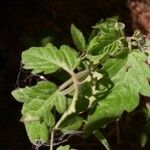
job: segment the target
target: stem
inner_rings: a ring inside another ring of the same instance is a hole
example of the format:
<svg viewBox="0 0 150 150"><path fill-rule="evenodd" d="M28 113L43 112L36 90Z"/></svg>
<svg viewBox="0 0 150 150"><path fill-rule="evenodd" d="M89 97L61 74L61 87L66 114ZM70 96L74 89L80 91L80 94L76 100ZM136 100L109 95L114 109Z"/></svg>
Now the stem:
<svg viewBox="0 0 150 150"><path fill-rule="evenodd" d="M60 84L59 90L61 91L68 87L70 85L74 82L73 77L73 76L72 77L61 85ZM83 77L89 73L89 70L83 70L83 71L76 73L76 75L74 72L73 74L75 74L76 77L78 80ZM72 74L71 72L71 76Z"/></svg>
<svg viewBox="0 0 150 150"><path fill-rule="evenodd" d="M61 85L60 84L59 90L61 91L73 83L73 81L71 77L70 79L66 81L66 82Z"/></svg>
<svg viewBox="0 0 150 150"><path fill-rule="evenodd" d="M131 40L135 40L137 43L137 39L134 37L127 37L126 40L128 43L128 47L131 52L132 46Z"/></svg>
<svg viewBox="0 0 150 150"><path fill-rule="evenodd" d="M72 78L67 81L62 85L60 86L59 91L61 88L61 90L68 86L69 85L73 82L74 87L75 91L72 102L71 103L67 111L64 112L66 113L64 113L56 124L51 132L50 146L50 150L53 150L54 132L54 131L58 129L58 128L61 124L66 118L68 116L73 113L75 113L75 104L77 100L78 96L78 80L77 75L78 75L80 79L81 75L81 74L85 74L85 71L87 74L87 70L82 71L84 72L78 72L80 73L76 74L73 72L70 73L72 77Z"/></svg>
<svg viewBox="0 0 150 150"><path fill-rule="evenodd" d="M52 130L51 133L50 146L50 150L53 150L53 146L54 136L54 130Z"/></svg>
<svg viewBox="0 0 150 150"><path fill-rule="evenodd" d="M66 89L60 92L64 95L66 95L74 90L74 85L73 84Z"/></svg>
<svg viewBox="0 0 150 150"><path fill-rule="evenodd" d="M72 79L74 83L75 91L72 102L71 103L68 109L62 116L55 126L54 129L55 130L59 127L66 117L75 112L75 105L78 95L78 80L76 76L76 74L72 73Z"/></svg>

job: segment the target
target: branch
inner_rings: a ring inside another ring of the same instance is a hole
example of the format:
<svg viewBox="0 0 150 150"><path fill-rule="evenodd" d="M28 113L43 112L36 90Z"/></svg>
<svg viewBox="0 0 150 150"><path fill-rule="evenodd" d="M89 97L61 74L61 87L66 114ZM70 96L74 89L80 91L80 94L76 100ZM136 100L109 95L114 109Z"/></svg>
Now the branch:
<svg viewBox="0 0 150 150"><path fill-rule="evenodd" d="M54 138L54 132L56 131L52 130L51 133L50 146L50 150L53 150L53 146Z"/></svg>
<svg viewBox="0 0 150 150"><path fill-rule="evenodd" d="M74 95L71 103L67 111L64 112L64 113L54 127L51 132L50 146L50 150L54 150L53 149L54 133L56 129L57 130L61 124L67 117L68 116L73 113L75 113L75 105L78 98L78 92L79 94L78 87L78 83L79 85L78 80L82 77L86 75L86 77L88 72L90 71L87 70L85 70L76 74L73 72L71 72L71 78L59 87L60 92L61 91L67 87L72 83L74 84L70 86L71 88L75 89ZM66 92L69 90L67 89L66 89L67 91Z"/></svg>
<svg viewBox="0 0 150 150"><path fill-rule="evenodd" d="M77 100L78 96L78 80L76 75L73 71L72 76L72 78L70 79L72 79L75 91L72 102L71 103L68 109L62 116L58 122L56 124L53 129L55 130L59 129L58 128L64 120L65 118L66 120L66 117L73 113L75 113L75 104Z"/></svg>
<svg viewBox="0 0 150 150"><path fill-rule="evenodd" d="M65 82L61 85L60 84L59 91L62 91L72 84L73 84L74 80L73 82L73 77L70 78L70 79ZM88 75L90 71L88 70L84 70L75 74L77 79L78 80L79 80L85 76L87 76Z"/></svg>

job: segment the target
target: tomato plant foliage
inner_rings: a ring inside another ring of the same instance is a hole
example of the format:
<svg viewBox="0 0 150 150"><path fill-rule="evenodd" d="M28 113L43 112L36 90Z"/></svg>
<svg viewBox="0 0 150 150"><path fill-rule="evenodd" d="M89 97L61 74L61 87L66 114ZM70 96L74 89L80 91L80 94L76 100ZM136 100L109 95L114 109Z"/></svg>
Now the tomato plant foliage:
<svg viewBox="0 0 150 150"><path fill-rule="evenodd" d="M52 43L48 43L45 47L32 47L22 53L22 60L21 60L24 69L31 70L32 74L37 74L44 75L56 72L55 74L59 74L60 70L64 70L70 75L70 79L66 80L62 85L57 85L55 81L51 81L45 80L37 82L37 84L33 86L15 89L12 93L13 97L18 101L23 103L21 120L24 124L30 141L36 146L38 141L42 144L48 143L51 150L55 144L55 136L57 132L61 132L63 134L72 134L76 132L81 132L87 136L96 133L96 137L100 137L99 139L104 145L106 149L110 149L106 139L105 140L100 131L101 128L108 123L117 119L121 116L124 111L131 112L139 105L139 100L140 94L146 96L150 96L150 88L148 80L150 76L150 70L148 62L149 55L148 50L149 46L143 36L137 30L132 37L126 37L124 31L125 24L119 22L114 18L110 18L102 22L97 23L93 28L90 38L86 41L83 34L75 25L71 24L71 33L74 44L77 48L72 48L67 45L63 45L59 48L55 47ZM69 150L71 146L65 145L67 146L60 146L57 150Z"/></svg>

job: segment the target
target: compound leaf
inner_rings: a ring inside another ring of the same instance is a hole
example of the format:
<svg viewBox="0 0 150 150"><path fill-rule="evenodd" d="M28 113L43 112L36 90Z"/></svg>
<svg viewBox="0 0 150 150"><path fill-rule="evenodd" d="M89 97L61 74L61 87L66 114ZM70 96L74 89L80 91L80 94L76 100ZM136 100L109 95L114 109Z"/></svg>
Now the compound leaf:
<svg viewBox="0 0 150 150"><path fill-rule="evenodd" d="M84 130L87 135L94 133L97 137L107 149L110 149L107 141L98 129L102 127L108 123L117 119L122 115L124 111L131 112L139 105L140 94L146 96L150 96L150 86L148 80L150 76L150 70L149 65L144 62L150 62L144 53L144 49L149 55L149 52L145 50L146 46L140 48L141 44L139 40L135 45L134 40L130 42L130 37L124 37L124 24L118 22L116 18L111 18L97 24L96 25L89 40L89 43L86 47L86 42L83 33L76 27L72 23L71 28L71 33L73 41L77 48L86 52L80 59L77 54L73 49L66 45L62 45L58 50L52 43L46 44L49 39L44 40L44 47L32 47L22 53L22 58L23 68L32 70L32 74L41 73L47 74L56 72L58 69L62 69L72 75L72 78L66 82L68 84L66 88L61 91L57 90L56 85L48 81L40 81L35 85L30 87L26 86L25 88L19 88L13 91L12 94L16 100L23 103L21 120L25 125L28 136L31 142L38 147L42 145L48 141L49 132L57 127L58 123L55 127L55 117L52 113L54 109L61 114L67 112L61 116L60 120L57 118L60 122L58 129L65 133L70 132L72 133L79 129L85 122ZM76 78L79 78L78 95L74 95L77 101L75 107L76 113L72 114L68 113L72 107L67 108L67 105L70 105L72 101L70 100L75 92L71 89L74 85L71 80ZM90 73L80 78L80 72L73 76L72 74L84 69L89 70ZM67 145L58 147L57 150L69 150L71 146ZM84 123L83 118L78 117L82 115L87 119ZM82 66L78 66L82 58L83 61ZM64 93L67 94L67 98L69 101L67 103ZM138 46L141 50L137 49L131 49ZM65 91L70 90L68 95L68 93ZM142 39L140 38L136 40ZM62 74L63 78L64 74Z"/></svg>

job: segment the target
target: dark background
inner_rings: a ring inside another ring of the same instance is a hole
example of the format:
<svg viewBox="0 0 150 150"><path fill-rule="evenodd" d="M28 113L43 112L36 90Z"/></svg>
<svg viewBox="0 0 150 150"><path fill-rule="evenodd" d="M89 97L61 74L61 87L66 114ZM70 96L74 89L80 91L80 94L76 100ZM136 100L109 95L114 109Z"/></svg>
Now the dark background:
<svg viewBox="0 0 150 150"><path fill-rule="evenodd" d="M0 149L7 150L31 150L32 146L28 140L23 124L19 120L21 116L20 109L21 111L21 104L15 101L11 95L11 91L16 87L16 81L20 68L20 60L21 52L31 46L38 46L42 38L48 36L52 36L57 41L61 43L68 43L72 44L70 33L70 24L73 23L82 30L86 37L91 31L91 26L103 18L114 16L119 16L120 20L127 25L126 31L127 35L132 33L131 26L132 22L131 19L130 12L126 6L126 0L7 0L3 1L1 0L0 3L0 68L1 72L0 83ZM91 147L86 144L82 147L82 146L78 149L100 149L97 147Z"/></svg>

